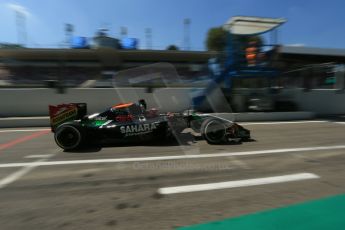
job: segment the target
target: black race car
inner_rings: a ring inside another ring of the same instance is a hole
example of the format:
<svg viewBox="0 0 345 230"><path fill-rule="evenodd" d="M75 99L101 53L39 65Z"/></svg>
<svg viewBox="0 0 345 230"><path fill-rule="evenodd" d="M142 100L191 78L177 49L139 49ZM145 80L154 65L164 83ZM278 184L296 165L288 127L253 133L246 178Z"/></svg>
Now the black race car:
<svg viewBox="0 0 345 230"><path fill-rule="evenodd" d="M137 103L126 103L118 104L102 112L86 116L87 109L85 103L78 103L64 104L56 106L49 106L51 127L54 134L55 140L58 146L65 150L71 150L79 148L86 145L109 140L116 141L149 141L147 140L160 141L176 137L186 128L190 128L201 135L210 144L220 144L235 140L238 141L250 139L250 131L235 123L225 119L208 114L198 113L192 111L188 111L183 113L160 113L155 109L147 110L146 102L141 100Z"/></svg>

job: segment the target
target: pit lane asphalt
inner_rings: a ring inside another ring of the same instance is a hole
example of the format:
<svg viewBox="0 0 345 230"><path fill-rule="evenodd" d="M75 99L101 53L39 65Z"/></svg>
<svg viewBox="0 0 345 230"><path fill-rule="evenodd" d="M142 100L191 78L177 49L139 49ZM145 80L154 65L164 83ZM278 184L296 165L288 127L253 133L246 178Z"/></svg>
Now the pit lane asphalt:
<svg viewBox="0 0 345 230"><path fill-rule="evenodd" d="M327 146L345 146L345 123L325 122L254 124L243 125L252 131L253 141L240 144L222 145L209 145L204 141L187 134L181 136L181 145L164 143L135 146L107 146L75 152L63 152L55 144L51 133L34 136L43 130L32 129L0 129L0 165L5 166L11 163L25 163L38 162L38 165L0 168L0 183L9 178L13 180L0 187L0 229L167 229L220 219L287 205L331 195L345 193L345 148L315 150L298 148ZM162 196L157 193L158 189L164 187L211 183L286 175L305 172L319 175L319 179L228 189L176 194ZM250 152L261 150L263 154L201 158L113 163L97 163L92 160L107 159L117 159L198 155L202 156L206 154ZM67 164L40 166L40 162L66 162L75 161L75 164ZM264 150L283 150L288 148L297 150L268 153ZM85 160L90 160L88 164L77 163Z"/></svg>

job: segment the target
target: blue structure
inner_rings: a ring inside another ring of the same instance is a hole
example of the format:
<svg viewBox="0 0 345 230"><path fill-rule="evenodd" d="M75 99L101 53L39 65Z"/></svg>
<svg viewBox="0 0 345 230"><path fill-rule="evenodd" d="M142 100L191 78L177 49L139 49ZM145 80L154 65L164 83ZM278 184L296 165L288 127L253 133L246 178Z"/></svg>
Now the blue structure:
<svg viewBox="0 0 345 230"><path fill-rule="evenodd" d="M133 50L137 49L138 43L138 39L134 38L123 38L121 41L121 48L124 49L129 50Z"/></svg>
<svg viewBox="0 0 345 230"><path fill-rule="evenodd" d="M228 32L227 37L227 43L225 51L225 60L223 61L212 59L209 62L209 67L213 81L201 94L193 99L193 109L200 110L207 102L207 96L222 84L223 89L227 90L226 94L230 94L232 87L232 79L237 78L273 77L275 77L280 73L275 69L268 67L268 61L257 63L254 65L249 65L246 59L245 47L248 46L243 41L251 39L249 37L259 36L274 30L282 24L286 22L284 19L262 18L254 17L233 17L222 27ZM256 48L263 50L269 48L267 52L263 52L268 58L276 51L276 45L261 45Z"/></svg>
<svg viewBox="0 0 345 230"><path fill-rule="evenodd" d="M85 37L75 36L77 37L73 37L71 43L71 48L76 49L84 49L89 48L89 43L87 38Z"/></svg>

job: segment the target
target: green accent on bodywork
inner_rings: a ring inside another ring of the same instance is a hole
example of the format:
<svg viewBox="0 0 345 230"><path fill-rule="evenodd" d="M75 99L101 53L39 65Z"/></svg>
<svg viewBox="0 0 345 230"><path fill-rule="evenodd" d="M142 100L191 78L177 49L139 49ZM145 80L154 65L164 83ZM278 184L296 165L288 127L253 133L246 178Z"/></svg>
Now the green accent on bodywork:
<svg viewBox="0 0 345 230"><path fill-rule="evenodd" d="M202 119L202 117L195 113L192 113L191 116L193 120L198 120Z"/></svg>
<svg viewBox="0 0 345 230"><path fill-rule="evenodd" d="M99 126L103 125L106 121L102 120L98 120L94 121L93 125L95 126Z"/></svg>
<svg viewBox="0 0 345 230"><path fill-rule="evenodd" d="M334 77L328 77L327 79L326 77L325 84L335 84L336 82L336 78Z"/></svg>
<svg viewBox="0 0 345 230"><path fill-rule="evenodd" d="M224 220L212 222L186 227L177 228L179 230L207 230L211 229L220 230L279 230L337 230L345 228L345 194L308 202L265 211Z"/></svg>
<svg viewBox="0 0 345 230"><path fill-rule="evenodd" d="M109 120L85 120L87 121L82 121L82 125L85 126L98 127L102 125Z"/></svg>

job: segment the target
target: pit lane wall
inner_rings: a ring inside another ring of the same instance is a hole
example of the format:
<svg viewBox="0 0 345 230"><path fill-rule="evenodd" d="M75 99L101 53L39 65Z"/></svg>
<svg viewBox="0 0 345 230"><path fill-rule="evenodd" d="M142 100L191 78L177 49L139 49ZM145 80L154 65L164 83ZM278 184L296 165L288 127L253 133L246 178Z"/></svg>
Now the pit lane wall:
<svg viewBox="0 0 345 230"><path fill-rule="evenodd" d="M296 89L281 89L274 94L269 95L277 100L290 101L296 103L298 111L306 111L313 112L317 116L338 115L345 114L345 90L333 89L316 89L306 90L301 88ZM234 106L240 111L246 109L245 106L246 97L254 92L256 93L260 92L267 95L268 89L256 90L238 89L236 94L233 96L234 102Z"/></svg>
<svg viewBox="0 0 345 230"><path fill-rule="evenodd" d="M75 88L67 89L65 93L61 94L57 93L56 89L49 89L42 88L38 89L0 89L0 117L20 117L43 116L48 116L48 105L50 104L54 105L58 104L75 102L76 103L83 102L87 103L88 109L88 113L100 112L113 105L123 102L137 101L143 98L147 101L149 107L154 107L161 110L162 112L173 111L182 111L188 109L191 103L191 100L189 94L191 89L185 88L167 88L155 89L153 93L147 92L147 89L143 88Z"/></svg>
<svg viewBox="0 0 345 230"><path fill-rule="evenodd" d="M300 110L313 112L317 115L338 115L345 114L345 91L337 89L315 89L306 91L303 89L285 89L287 90L282 90L281 95L284 97L292 98L290 99L295 102Z"/></svg>
<svg viewBox="0 0 345 230"><path fill-rule="evenodd" d="M88 112L90 113L103 111L104 109L120 102L136 101L143 98L147 101L149 107L155 107L163 112L170 111L182 111L188 109L191 103L191 92L198 89L186 88L167 88L155 89L152 93L143 88L108 88L104 89L94 88L77 88L69 89L63 94L58 94L56 89L0 89L0 117L21 117L44 116L48 116L48 104L55 104L77 102L84 102L88 104ZM297 104L299 110L313 112L317 115L340 114L345 114L345 92L337 90L315 90L305 91L302 89L292 89L290 90L281 90L278 94L289 98ZM221 107L224 103L218 96L214 96L212 101ZM240 97L234 100L241 100Z"/></svg>

